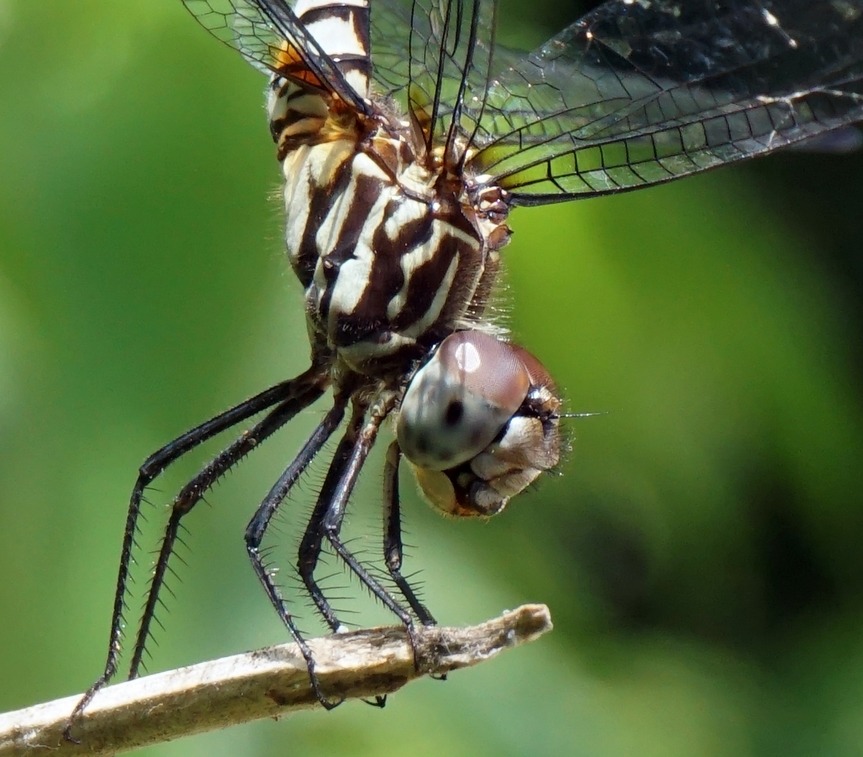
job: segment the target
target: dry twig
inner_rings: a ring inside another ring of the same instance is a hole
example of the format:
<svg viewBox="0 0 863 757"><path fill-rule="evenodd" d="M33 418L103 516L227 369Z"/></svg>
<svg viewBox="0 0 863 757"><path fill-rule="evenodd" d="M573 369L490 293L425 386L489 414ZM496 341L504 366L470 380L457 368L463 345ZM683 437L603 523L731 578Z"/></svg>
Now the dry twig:
<svg viewBox="0 0 863 757"><path fill-rule="evenodd" d="M65 742L61 735L78 697L69 697L0 716L0 757L48 751L53 755L107 755L200 732L267 717L278 717L290 711L319 705L310 687L304 659L291 643L165 672L112 686L99 693L73 731L80 743ZM407 682L425 675L439 675L484 661L509 648L533 640L552 628L548 609L542 605L526 605L474 627L427 627L416 631L416 661L404 627L370 629L309 640L322 689L335 696L368 698L394 692Z"/></svg>

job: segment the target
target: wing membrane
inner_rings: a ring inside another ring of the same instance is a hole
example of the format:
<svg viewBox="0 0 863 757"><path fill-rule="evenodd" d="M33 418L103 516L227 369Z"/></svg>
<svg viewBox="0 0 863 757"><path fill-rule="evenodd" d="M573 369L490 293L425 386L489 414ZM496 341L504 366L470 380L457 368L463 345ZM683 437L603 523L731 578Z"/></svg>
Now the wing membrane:
<svg viewBox="0 0 863 757"><path fill-rule="evenodd" d="M456 138L462 135L460 120L466 106L465 98L482 93L489 79L495 15L495 0L443 0L426 9L414 4L414 23L410 46L411 72L411 86L409 91L410 111L423 127L429 149L436 140L444 139L447 146L446 152L452 154Z"/></svg>
<svg viewBox="0 0 863 757"><path fill-rule="evenodd" d="M820 2L809 0L686 0L610 0L489 81L484 110L467 108L465 130L477 122L476 142L482 147L471 157L470 166L511 191L515 203L535 204L624 190L659 183L784 146L863 118L863 0Z"/></svg>
<svg viewBox="0 0 863 757"><path fill-rule="evenodd" d="M347 82L335 63L324 51L299 20L287 0L182 0L183 4L202 26L220 41L238 51L254 66L266 74L275 74L294 79L314 88L333 93L362 112L367 112L368 104Z"/></svg>
<svg viewBox="0 0 863 757"><path fill-rule="evenodd" d="M473 110L481 110L481 99L488 83L492 60L494 22L496 10L496 0L373 0L371 10L373 77L381 93L393 97L414 120L424 135L427 149L442 145L451 162L459 160L476 118L466 116L466 104L473 102Z"/></svg>
<svg viewBox="0 0 863 757"><path fill-rule="evenodd" d="M379 93L398 100L406 113L408 109L407 94L412 76L415 88L420 87L425 93L425 100L430 101L437 85L434 75L439 50L443 47L444 18L447 4L444 0L371 0L372 51L374 74ZM476 42L481 51L473 57L474 64L468 77L467 97L476 104L487 86L489 74L493 69L514 64L525 56L526 52L509 50L493 43L493 23L496 3L487 1L479 4L479 26ZM450 54L443 69L444 90L457 94L462 77L462 62L457 56ZM451 102L441 101L438 121L444 121L453 110ZM443 123L437 137L446 132ZM411 55L407 55L412 44Z"/></svg>
<svg viewBox="0 0 863 757"><path fill-rule="evenodd" d="M406 94L408 89L410 73L410 61L407 54L409 32L411 28L411 0L385 0L377 2L372 0L370 9L371 13L371 43L373 67L373 77L379 94L392 98L399 103L403 112L407 113L408 105Z"/></svg>
<svg viewBox="0 0 863 757"><path fill-rule="evenodd" d="M609 0L527 56L518 57L493 45L494 0L371 0L372 75L377 91L398 101L419 128L429 151L442 148L446 165L455 168L467 157L471 170L508 189L515 203L536 204L648 186L783 147L863 118L863 0ZM369 103L348 85L338 68L298 20L288 0L183 0L185 6L208 31L263 71L291 77L335 94L362 112L369 112Z"/></svg>

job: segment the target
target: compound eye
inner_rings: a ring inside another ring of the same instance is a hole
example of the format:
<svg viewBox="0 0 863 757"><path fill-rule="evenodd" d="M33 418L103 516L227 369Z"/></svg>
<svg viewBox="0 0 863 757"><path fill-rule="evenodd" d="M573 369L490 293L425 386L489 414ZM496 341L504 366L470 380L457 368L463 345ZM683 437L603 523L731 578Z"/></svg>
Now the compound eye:
<svg viewBox="0 0 863 757"><path fill-rule="evenodd" d="M487 334L476 331L463 331L452 334L441 343L429 361L416 372L405 393L396 427L397 441L403 453L414 465L431 470L445 470L470 460L488 447L524 402L531 385L529 372L516 348Z"/></svg>

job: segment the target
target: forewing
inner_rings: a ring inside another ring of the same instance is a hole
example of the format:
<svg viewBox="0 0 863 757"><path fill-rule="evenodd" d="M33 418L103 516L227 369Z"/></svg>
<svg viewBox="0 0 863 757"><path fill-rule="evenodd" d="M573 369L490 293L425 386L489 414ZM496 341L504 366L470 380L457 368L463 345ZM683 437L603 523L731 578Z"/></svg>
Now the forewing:
<svg viewBox="0 0 863 757"><path fill-rule="evenodd" d="M274 74L295 80L315 89L336 94L343 100L364 113L367 109L367 102L347 82L333 60L325 53L299 20L287 0L182 0L183 4L202 26L219 40L238 51L253 65L266 74Z"/></svg>
<svg viewBox="0 0 863 757"><path fill-rule="evenodd" d="M863 0L609 0L522 60L490 80L483 110L468 108L467 115L479 123L475 140L481 147L470 159L472 169L511 191L513 203L538 204L656 184L769 151L846 125L863 118Z"/></svg>

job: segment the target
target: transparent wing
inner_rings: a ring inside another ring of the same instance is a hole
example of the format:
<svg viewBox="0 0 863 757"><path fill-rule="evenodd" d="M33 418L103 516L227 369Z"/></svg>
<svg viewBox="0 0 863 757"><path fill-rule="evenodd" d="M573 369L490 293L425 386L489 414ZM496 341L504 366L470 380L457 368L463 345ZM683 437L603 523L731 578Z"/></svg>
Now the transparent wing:
<svg viewBox="0 0 863 757"><path fill-rule="evenodd" d="M183 4L202 26L219 40L238 51L253 65L266 74L275 74L301 82L310 87L336 94L343 100L362 112L368 111L368 104L347 82L334 61L325 53L299 20L287 0L182 0Z"/></svg>
<svg viewBox="0 0 863 757"><path fill-rule="evenodd" d="M474 98L474 107L480 103L489 79L494 45L493 34L497 0L373 0L371 7L371 26L373 77L381 93L394 98L421 129L428 149L441 146L450 163L458 162L464 153L474 119L465 118L464 107L470 97Z"/></svg>
<svg viewBox="0 0 863 757"><path fill-rule="evenodd" d="M461 125L465 133L474 130L478 149L470 158L471 169L510 190L515 204L537 204L624 190L658 183L773 150L835 129L863 118L863 0L609 0L525 58L491 79L481 108L474 98L467 98Z"/></svg>
<svg viewBox="0 0 863 757"><path fill-rule="evenodd" d="M371 44L373 67L372 77L376 85L378 94L394 99L400 104L402 112L406 113L408 108L407 94L411 64L408 54L408 39L411 28L411 0L371 0Z"/></svg>
<svg viewBox="0 0 863 757"><path fill-rule="evenodd" d="M422 127L430 150L435 143L445 143L449 162L457 158L455 152L464 152L464 140L457 146L456 141L461 134L461 119L466 96L483 91L489 79L495 20L495 0L443 0L423 6L419 1L414 3L409 55L411 63L409 98L409 111Z"/></svg>

